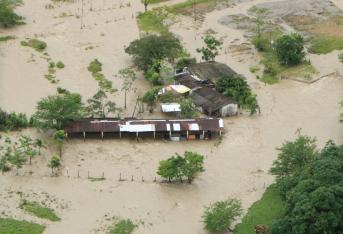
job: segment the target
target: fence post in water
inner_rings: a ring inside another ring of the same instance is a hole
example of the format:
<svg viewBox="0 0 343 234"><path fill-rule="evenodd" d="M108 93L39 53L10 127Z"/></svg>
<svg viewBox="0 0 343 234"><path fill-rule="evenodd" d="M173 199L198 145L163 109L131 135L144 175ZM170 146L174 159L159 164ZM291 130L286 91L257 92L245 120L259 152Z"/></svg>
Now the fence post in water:
<svg viewBox="0 0 343 234"><path fill-rule="evenodd" d="M78 170L77 174L78 178L80 177L79 172Z"/></svg>
<svg viewBox="0 0 343 234"><path fill-rule="evenodd" d="M121 178L121 172L120 174L119 181L123 180Z"/></svg>
<svg viewBox="0 0 343 234"><path fill-rule="evenodd" d="M142 175L142 182L144 182L144 179Z"/></svg>
<svg viewBox="0 0 343 234"><path fill-rule="evenodd" d="M155 175L154 182L156 182L156 177Z"/></svg>
<svg viewBox="0 0 343 234"><path fill-rule="evenodd" d="M132 181L134 181L133 174L131 180Z"/></svg>

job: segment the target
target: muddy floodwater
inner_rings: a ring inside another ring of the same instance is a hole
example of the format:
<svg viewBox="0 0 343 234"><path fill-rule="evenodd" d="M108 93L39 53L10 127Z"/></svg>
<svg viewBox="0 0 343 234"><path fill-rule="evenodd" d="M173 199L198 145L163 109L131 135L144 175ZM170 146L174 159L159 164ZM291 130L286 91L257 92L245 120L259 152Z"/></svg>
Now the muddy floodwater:
<svg viewBox="0 0 343 234"><path fill-rule="evenodd" d="M234 43L248 43L242 31L217 23L220 18L229 14L245 13L253 5L272 1L239 1L233 6L208 13L201 24L195 23L189 17L171 27L171 31L180 37L187 50L199 59L195 49L202 45L201 38L208 29L214 30L217 36L224 40L223 50L217 60L227 64L245 77L258 97L261 113L253 116L244 113L232 118L224 118L226 132L221 140L176 142L146 139L140 141L107 139L103 141L95 139L82 140L72 139L65 144L63 150L61 176L54 178L50 177L50 170L47 166L48 158L57 151L54 146L43 150L43 157L35 159L32 166L25 166L18 177L11 172L0 177L0 213L4 212L8 216L34 221L47 226L45 233L52 234L104 233L111 216L129 218L140 224L135 233L164 234L177 234L206 233L200 220L205 205L228 197L241 199L245 209L261 197L266 187L275 181L268 171L277 155L276 148L286 140L292 140L300 133L316 137L320 147L330 138L342 144L343 136L343 125L338 122L342 110L339 103L343 98L342 64L338 62L337 51L324 55L309 55L321 75L337 72L312 84L284 80L275 85L266 85L258 80L249 71L250 67L257 64L259 57L255 52L238 56L225 49ZM17 39L0 45L0 106L6 110L33 114L37 100L55 92L57 85L79 93L86 99L97 91L97 83L86 69L90 61L97 57L103 64L104 73L119 91L111 98L118 103L123 103L123 94L120 90L121 82L114 75L118 70L132 64L129 56L124 53L124 46L140 36L134 17L137 12L145 10L139 1L120 1L124 7L107 0L92 3L94 11L87 11L84 17L85 28L80 31L80 20L74 16L58 17L64 12L73 15L81 13L78 4L64 4L54 9L45 9L48 0L36 0L33 5L29 0L17 11L26 17L27 25L5 32L0 30L0 35L10 34L16 35ZM205 171L191 184L175 184L161 183L161 178L155 176L159 161L186 150L199 152L205 156ZM62 220L58 222L49 222L34 218L18 209L18 199L14 192L20 191L26 194L36 194L37 199L47 194L63 205L55 208ZM39 53L20 45L20 40L37 35L48 43L47 53L55 60L62 60L67 68L58 72L59 84L51 84L44 78L48 65ZM127 115L131 115L137 95L142 95L150 86L141 76L135 84L137 91L129 93ZM48 136L31 128L20 133L8 133L12 135L27 134L44 137ZM92 177L106 177L104 181L92 181L86 177ZM340 1L333 1L339 7L343 7ZM89 46L94 46L93 50L84 50ZM92 1L86 1L88 8ZM35 61L31 61L32 53Z"/></svg>

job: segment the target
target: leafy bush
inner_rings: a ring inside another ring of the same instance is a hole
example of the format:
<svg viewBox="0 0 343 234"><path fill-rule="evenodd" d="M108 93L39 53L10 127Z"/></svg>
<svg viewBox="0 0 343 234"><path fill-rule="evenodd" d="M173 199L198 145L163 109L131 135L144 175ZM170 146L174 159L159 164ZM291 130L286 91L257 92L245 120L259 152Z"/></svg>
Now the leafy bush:
<svg viewBox="0 0 343 234"><path fill-rule="evenodd" d="M0 131L13 130L18 130L22 128L28 127L30 125L28 119L26 115L22 113L18 113L12 112L13 113L8 113L0 109Z"/></svg>
<svg viewBox="0 0 343 234"><path fill-rule="evenodd" d="M215 37L207 35L207 36L204 37L203 40L206 46L201 48L196 49L197 52L202 54L202 59L208 62L213 61L214 61L215 57L219 54L218 50L220 49L220 46L224 43L219 40L218 41Z"/></svg>
<svg viewBox="0 0 343 234"><path fill-rule="evenodd" d="M280 64L282 64L288 66L300 64L303 60L305 56L304 49L304 40L302 36L298 34L294 33L290 35L284 35L277 40L276 43L276 53Z"/></svg>
<svg viewBox="0 0 343 234"><path fill-rule="evenodd" d="M95 60L91 61L88 67L88 71L89 71L93 74L95 74L102 71L102 63L100 63L98 59L93 59Z"/></svg>
<svg viewBox="0 0 343 234"><path fill-rule="evenodd" d="M7 27L12 27L19 24L23 24L23 17L20 16L15 13L14 10L17 6L22 4L22 0L0 0L0 27L9 28Z"/></svg>
<svg viewBox="0 0 343 234"><path fill-rule="evenodd" d="M21 45L23 46L27 46L32 48L39 52L41 52L46 49L47 45L47 43L43 41L36 39L30 39L26 41L21 41Z"/></svg>
<svg viewBox="0 0 343 234"><path fill-rule="evenodd" d="M176 64L176 68L179 69L181 69L185 67L187 67L191 65L196 63L196 59L195 58L183 57L179 59L178 60Z"/></svg>
<svg viewBox="0 0 343 234"><path fill-rule="evenodd" d="M164 103L169 103L177 101L177 97L174 96L172 92L167 92L159 96L159 102Z"/></svg>
<svg viewBox="0 0 343 234"><path fill-rule="evenodd" d="M152 112L153 111L153 107L155 104L157 100L157 96L159 91L161 88L159 87L155 87L151 89L145 93L142 99L143 102L147 103L150 108L150 112Z"/></svg>
<svg viewBox="0 0 343 234"><path fill-rule="evenodd" d="M125 219L127 220L121 220L115 224L113 228L111 228L109 233L112 234L129 234L133 233L133 229L134 230L136 226L130 219Z"/></svg>
<svg viewBox="0 0 343 234"><path fill-rule="evenodd" d="M163 81L159 74L160 73L155 72L154 69L148 69L147 72L144 73L145 78L155 86L157 86L162 85Z"/></svg>
<svg viewBox="0 0 343 234"><path fill-rule="evenodd" d="M268 39L264 37L254 37L252 41L253 45L255 46L257 50L261 52L264 51L268 50L270 47L270 43Z"/></svg>
<svg viewBox="0 0 343 234"><path fill-rule="evenodd" d="M249 109L251 113L252 114L256 113L256 111L259 107L257 102L256 95L253 94L249 86L245 80L239 76L237 75L233 75L231 76L226 76L219 79L216 84L216 90L221 93L222 93L227 96L233 98L241 107Z"/></svg>
<svg viewBox="0 0 343 234"><path fill-rule="evenodd" d="M193 99L187 98L189 99L184 99L180 100L179 105L180 103L180 117L183 118L193 118L198 116L198 112L192 100Z"/></svg>
<svg viewBox="0 0 343 234"><path fill-rule="evenodd" d="M63 69L65 66L63 62L62 61L58 61L56 64L56 67L60 69Z"/></svg>
<svg viewBox="0 0 343 234"><path fill-rule="evenodd" d="M216 202L205 208L205 211L203 217L203 221L207 230L213 232L222 232L228 230L232 231L230 228L232 224L232 222L236 220L242 213L242 208L241 203L239 200L233 199L226 199L228 200L220 201Z"/></svg>

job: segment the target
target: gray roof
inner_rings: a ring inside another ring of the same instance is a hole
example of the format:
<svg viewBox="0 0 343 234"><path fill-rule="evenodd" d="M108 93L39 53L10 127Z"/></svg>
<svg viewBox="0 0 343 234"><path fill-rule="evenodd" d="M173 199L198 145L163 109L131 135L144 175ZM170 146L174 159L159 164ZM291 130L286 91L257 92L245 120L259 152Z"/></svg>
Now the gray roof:
<svg viewBox="0 0 343 234"><path fill-rule="evenodd" d="M200 79L205 80L211 80L212 82L216 82L220 77L227 76L238 75L235 71L225 64L217 62L203 62L201 63L197 63L189 66L188 68L191 73L199 77Z"/></svg>
<svg viewBox="0 0 343 234"><path fill-rule="evenodd" d="M200 106L206 111L208 112L212 112L216 111L225 106L231 104L237 104L237 102L230 98L225 96L217 91L209 87L203 87L192 91L191 95L190 95L195 105Z"/></svg>

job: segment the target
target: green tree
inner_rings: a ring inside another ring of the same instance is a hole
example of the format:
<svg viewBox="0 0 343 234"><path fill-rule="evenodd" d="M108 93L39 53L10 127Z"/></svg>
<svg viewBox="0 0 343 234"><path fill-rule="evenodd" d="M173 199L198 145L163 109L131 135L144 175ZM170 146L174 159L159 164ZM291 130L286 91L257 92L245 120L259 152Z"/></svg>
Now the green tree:
<svg viewBox="0 0 343 234"><path fill-rule="evenodd" d="M62 156L62 150L63 144L66 138L66 135L64 131L62 130L58 130L54 132L53 138L56 143L58 147L59 155L60 159Z"/></svg>
<svg viewBox="0 0 343 234"><path fill-rule="evenodd" d="M288 66L296 65L302 62L305 56L304 47L304 41L303 37L299 34L294 33L289 35L284 35L277 40L276 43L276 52L278 59L279 63Z"/></svg>
<svg viewBox="0 0 343 234"><path fill-rule="evenodd" d="M273 162L273 166L270 170L271 174L275 175L277 178L281 178L301 174L307 166L312 163L316 156L316 150L315 139L305 136L300 136L293 142L288 141L281 146L278 150L279 151L278 158Z"/></svg>
<svg viewBox="0 0 343 234"><path fill-rule="evenodd" d="M156 72L159 73L160 71L162 61L168 60L170 62L174 62L175 58L179 57L183 50L180 40L170 33L165 33L161 35L149 35L139 39L132 41L129 46L125 50L125 52L132 56L133 56L134 62L140 69L146 72L150 67L154 66Z"/></svg>
<svg viewBox="0 0 343 234"><path fill-rule="evenodd" d="M34 143L31 137L30 136L22 135L21 135L19 139L19 147L22 151L24 155L26 155L29 159L29 164L31 165L32 158L36 156L37 155L37 151L36 151Z"/></svg>
<svg viewBox="0 0 343 234"><path fill-rule="evenodd" d="M201 172L204 172L203 163L203 156L197 153L193 152L186 151L184 155L185 161L185 162L182 168L182 174L186 177L187 177L188 182L191 183L194 179L197 174Z"/></svg>
<svg viewBox="0 0 343 234"><path fill-rule="evenodd" d="M127 106L127 92L131 92L133 83L137 78L136 74L133 69L129 68L124 68L126 69L121 69L119 72L119 76L123 81L122 89L125 93L124 94L124 107L126 110Z"/></svg>
<svg viewBox="0 0 343 234"><path fill-rule="evenodd" d="M20 174L19 173L19 169L26 163L27 159L20 149L14 146L8 153L8 159L11 164L16 167L16 175Z"/></svg>
<svg viewBox="0 0 343 234"><path fill-rule="evenodd" d="M66 92L66 93L48 96L47 98L44 98L38 102L37 106L37 110L33 116L32 116L34 124L38 127L48 129L55 129L60 130L67 126L70 122L83 116L83 107L81 101L81 97L79 94Z"/></svg>
<svg viewBox="0 0 343 234"><path fill-rule="evenodd" d="M208 231L215 232L222 232L228 230L233 231L231 228L232 223L242 214L242 208L241 203L239 200L235 199L226 199L228 200L220 201L216 202L207 207L205 207L205 211L203 216L202 216L205 227Z"/></svg>
<svg viewBox="0 0 343 234"><path fill-rule="evenodd" d="M34 141L34 145L37 149L38 147L38 155L41 155L41 148L46 148L43 141L41 139L37 139Z"/></svg>
<svg viewBox="0 0 343 234"><path fill-rule="evenodd" d="M179 103L180 105L180 114L181 118L193 118L198 116L198 112L192 100L193 99L187 98L189 99L181 99Z"/></svg>
<svg viewBox="0 0 343 234"><path fill-rule="evenodd" d="M152 114L153 110L153 108L157 100L158 93L160 89L160 87L155 87L146 92L142 99L143 102L147 103L148 107L149 105L149 110Z"/></svg>
<svg viewBox="0 0 343 234"><path fill-rule="evenodd" d="M49 160L48 167L51 168L52 172L52 176L54 173L54 169L55 169L61 166L60 158L56 156L54 156Z"/></svg>
<svg viewBox="0 0 343 234"><path fill-rule="evenodd" d="M23 17L20 16L15 13L14 10L16 7L22 4L22 0L0 0L0 27L9 28L7 27L12 27L16 25L24 23L23 22Z"/></svg>
<svg viewBox="0 0 343 234"><path fill-rule="evenodd" d="M108 98L106 94L103 90L99 90L93 97L87 100L87 104L86 109L87 114L93 118L93 117L97 117L104 118L110 114L115 114L118 110L115 103L111 101L107 100Z"/></svg>
<svg viewBox="0 0 343 234"><path fill-rule="evenodd" d="M203 39L206 46L201 48L196 49L197 52L202 54L202 59L206 61L207 62L211 62L215 60L215 58L219 53L218 51L223 43L219 40L212 36L206 35Z"/></svg>
<svg viewBox="0 0 343 234"><path fill-rule="evenodd" d="M170 182L176 177L177 172L172 161L174 159L168 158L170 159L160 161L158 169L157 174L166 179Z"/></svg>

